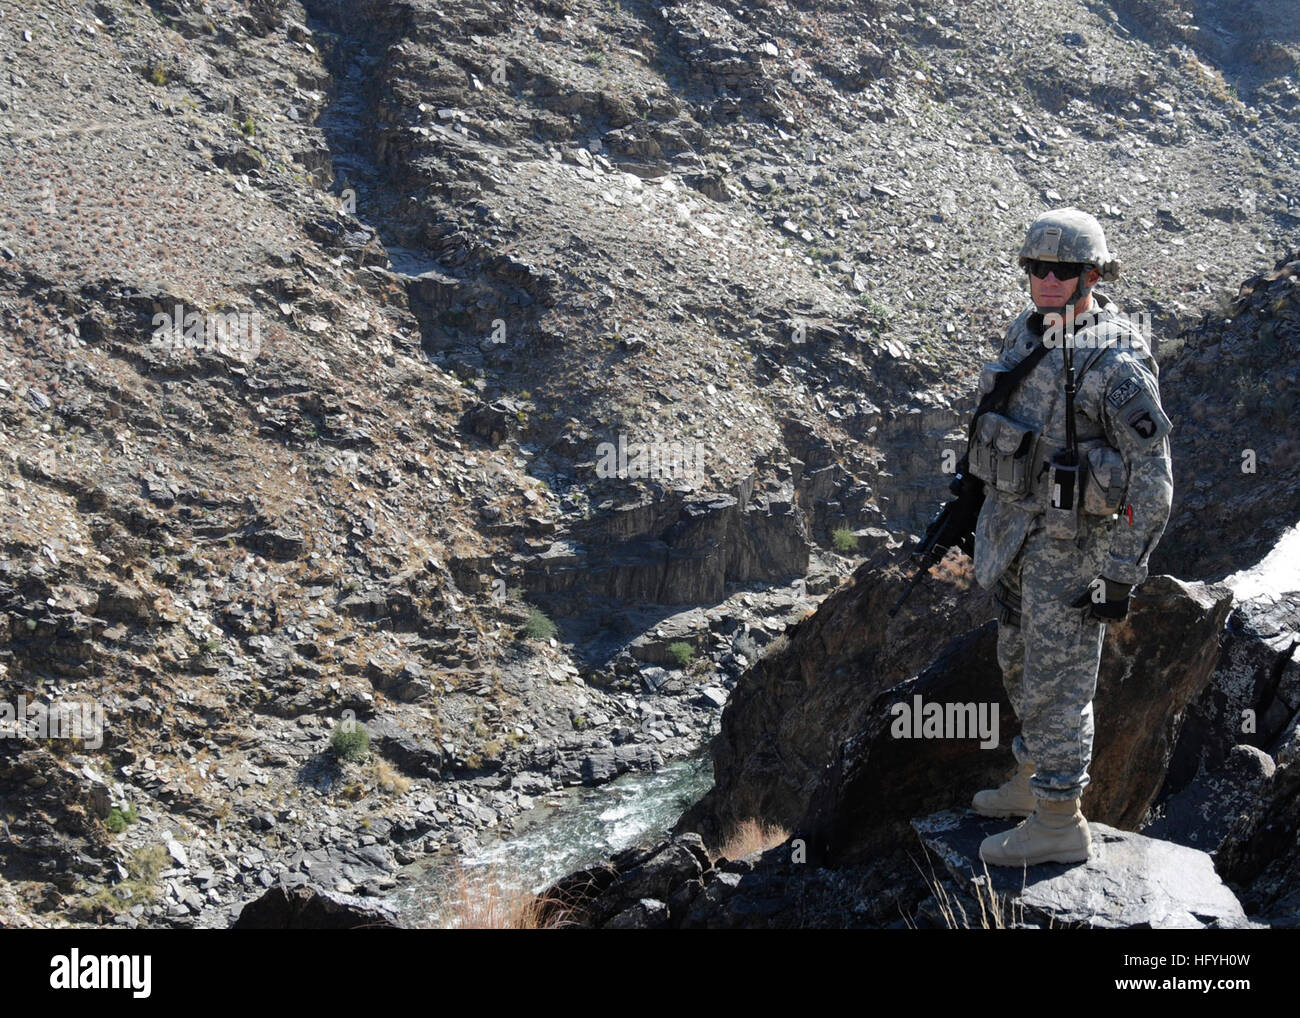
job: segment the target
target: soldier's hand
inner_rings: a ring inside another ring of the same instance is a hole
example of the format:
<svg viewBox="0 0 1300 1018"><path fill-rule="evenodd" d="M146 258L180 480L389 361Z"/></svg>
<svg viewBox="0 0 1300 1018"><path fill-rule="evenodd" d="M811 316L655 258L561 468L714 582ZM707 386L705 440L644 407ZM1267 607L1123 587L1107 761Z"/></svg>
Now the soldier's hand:
<svg viewBox="0 0 1300 1018"><path fill-rule="evenodd" d="M1104 577L1099 577L1090 584L1089 589L1070 605L1075 608L1089 607L1089 617L1097 621L1110 622L1123 620L1127 616L1130 602L1131 585L1110 580Z"/></svg>

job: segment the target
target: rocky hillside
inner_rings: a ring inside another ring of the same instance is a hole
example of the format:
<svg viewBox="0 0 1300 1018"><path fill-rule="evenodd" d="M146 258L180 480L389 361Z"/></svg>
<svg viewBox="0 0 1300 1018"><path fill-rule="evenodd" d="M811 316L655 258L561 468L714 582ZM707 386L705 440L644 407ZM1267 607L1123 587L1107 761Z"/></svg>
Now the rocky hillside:
<svg viewBox="0 0 1300 1018"><path fill-rule="evenodd" d="M1047 206L1071 203L1097 211L1126 269L1110 295L1152 315L1177 431L1177 516L1153 566L1192 583L1251 565L1298 516L1295 451L1279 426L1295 411L1295 251L1300 244L1299 31L1282 0L976 3L427 2L423 0L0 0L0 430L0 703L99 706L105 727L99 739L0 738L0 924L227 925L243 905L276 882L381 896L423 854L461 851L565 784L593 783L699 751L738 677L871 554L888 555L933 509L980 363L1025 296L1013 256L1026 223ZM904 678L926 666L933 644L905 633L879 651ZM353 719L369 733L369 757L345 749ZM1257 451L1257 472L1242 475L1244 447Z"/></svg>

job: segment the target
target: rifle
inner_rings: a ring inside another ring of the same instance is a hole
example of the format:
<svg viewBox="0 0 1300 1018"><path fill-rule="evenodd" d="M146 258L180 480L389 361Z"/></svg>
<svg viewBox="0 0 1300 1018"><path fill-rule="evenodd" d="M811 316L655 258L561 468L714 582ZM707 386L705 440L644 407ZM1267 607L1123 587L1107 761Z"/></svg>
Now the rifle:
<svg viewBox="0 0 1300 1018"><path fill-rule="evenodd" d="M982 480L969 474L969 454L959 461L956 475L950 485L950 490L955 497L942 506L930 523L919 545L912 551L912 555L920 560L916 570L899 598L886 614L892 618L908 597L922 576L954 546L974 558L974 531L985 497L985 484ZM1003 412L1015 387L1048 352L1048 347L1041 343L1013 367L998 377L992 390L980 401L968 429L968 447L979 417L989 411ZM1041 336L1043 329L1042 315L1031 316L1030 327ZM1073 391L1067 391L1067 398L1073 398Z"/></svg>
<svg viewBox="0 0 1300 1018"><path fill-rule="evenodd" d="M901 595L887 613L892 618L910 595L922 576L954 546L973 557L975 528L985 497L984 481L968 474L968 458L964 456L958 465L958 471L949 488L956 497L943 505L930 522L920 543L911 553L920 562Z"/></svg>

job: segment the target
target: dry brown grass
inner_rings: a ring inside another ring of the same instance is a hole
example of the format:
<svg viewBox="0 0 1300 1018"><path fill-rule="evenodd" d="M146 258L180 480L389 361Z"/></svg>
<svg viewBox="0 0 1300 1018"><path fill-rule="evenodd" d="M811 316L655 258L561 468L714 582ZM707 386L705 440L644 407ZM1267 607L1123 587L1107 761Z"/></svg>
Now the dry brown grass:
<svg viewBox="0 0 1300 1018"><path fill-rule="evenodd" d="M388 795L401 796L409 790L411 783L385 760L375 755L367 770L367 776L373 781L376 788Z"/></svg>
<svg viewBox="0 0 1300 1018"><path fill-rule="evenodd" d="M738 824L720 850L720 855L728 859L739 859L758 851L765 851L788 840L790 836L789 830L750 817Z"/></svg>
<svg viewBox="0 0 1300 1018"><path fill-rule="evenodd" d="M974 580L973 560L968 556L954 549L950 549L943 559L932 568L932 575L938 580L953 585L962 590L969 589Z"/></svg>
<svg viewBox="0 0 1300 1018"><path fill-rule="evenodd" d="M978 910L978 915L971 910L970 915L961 900L950 895L941 880L935 873L929 852L922 844L929 870L929 876L912 860L932 893L940 914L948 929L1010 929L1022 926L1025 919L1022 898L1006 900L993 891L987 864L981 860L983 876L976 876L973 871L967 889L973 893L974 905ZM1049 928L1055 924L1049 921Z"/></svg>
<svg viewBox="0 0 1300 1018"><path fill-rule="evenodd" d="M449 927L459 929L535 929L550 928L542 921L547 909L546 901L518 884L495 867L469 869L462 865L458 870L452 900L448 903Z"/></svg>

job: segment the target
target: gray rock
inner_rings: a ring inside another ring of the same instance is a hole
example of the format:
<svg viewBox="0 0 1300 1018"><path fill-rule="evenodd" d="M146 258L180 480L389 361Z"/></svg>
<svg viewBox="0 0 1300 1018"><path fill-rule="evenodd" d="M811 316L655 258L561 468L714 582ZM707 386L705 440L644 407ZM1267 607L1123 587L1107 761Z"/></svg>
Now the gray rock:
<svg viewBox="0 0 1300 1018"><path fill-rule="evenodd" d="M1204 852L1091 822L1092 856L1086 863L1074 865L1045 864L1028 868L986 867L977 854L983 838L1008 829L1008 821L982 817L969 811L950 810L914 820L912 824L925 846L945 868L953 880L967 889L986 880L982 888L987 899L989 887L1009 913L1050 923L1055 927L1184 929L1249 927L1240 902L1216 873L1210 856Z"/></svg>
<svg viewBox="0 0 1300 1018"><path fill-rule="evenodd" d="M668 906L663 902L649 897L639 901L605 923L602 929L653 929L666 927L668 922Z"/></svg>
<svg viewBox="0 0 1300 1018"><path fill-rule="evenodd" d="M168 839L166 846L169 854L174 861L180 866L184 868L188 868L188 859L184 848L178 842L173 839Z"/></svg>
<svg viewBox="0 0 1300 1018"><path fill-rule="evenodd" d="M1165 802L1162 816L1142 829L1142 834L1214 853L1237 818L1250 807L1275 769L1274 761L1269 755L1252 746L1241 744L1233 748L1222 766L1211 771L1201 771L1192 783Z"/></svg>
<svg viewBox="0 0 1300 1018"><path fill-rule="evenodd" d="M345 894L324 891L305 885L292 888L276 886L245 906L232 926L233 929L327 929L396 928L393 911L383 904L359 899Z"/></svg>

